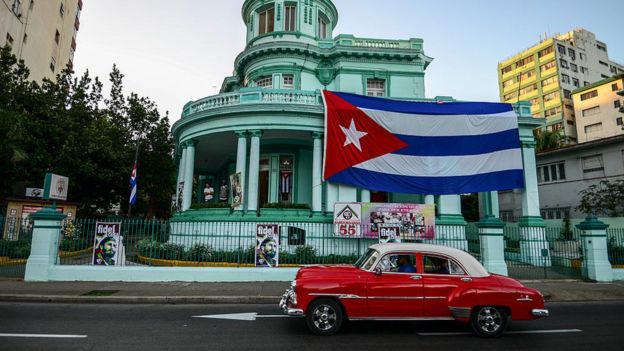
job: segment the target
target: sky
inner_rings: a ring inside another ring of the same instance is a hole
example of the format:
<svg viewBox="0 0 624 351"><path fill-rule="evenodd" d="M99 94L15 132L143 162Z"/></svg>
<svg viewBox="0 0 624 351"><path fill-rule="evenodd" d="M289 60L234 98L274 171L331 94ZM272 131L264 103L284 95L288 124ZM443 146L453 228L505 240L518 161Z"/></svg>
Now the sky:
<svg viewBox="0 0 624 351"><path fill-rule="evenodd" d="M624 64L624 44L621 27L624 4L621 0L533 0L513 1L491 0L333 0L341 16L333 35L352 34L358 37L389 39L423 38L425 55L435 58L425 74L426 97L447 96L470 101L498 101L497 63L539 42L540 38L566 32L578 26L594 32L599 40L607 44L611 60ZM76 74L81 74L86 70L106 83L114 63L125 76L124 85L125 93L135 92L156 102L162 115L168 110L172 123L179 119L184 103L218 93L224 78L233 74L234 59L245 47L245 29L241 14L242 0L84 0L74 62Z"/></svg>

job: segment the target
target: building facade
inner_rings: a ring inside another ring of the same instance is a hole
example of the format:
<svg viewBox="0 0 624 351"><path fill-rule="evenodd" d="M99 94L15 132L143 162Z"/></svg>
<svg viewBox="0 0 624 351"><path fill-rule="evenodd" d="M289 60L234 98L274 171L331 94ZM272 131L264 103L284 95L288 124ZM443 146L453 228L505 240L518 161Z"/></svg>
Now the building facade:
<svg viewBox="0 0 624 351"><path fill-rule="evenodd" d="M623 121L624 113L623 97L619 94L624 94L624 75L618 75L611 78L604 79L595 83L572 92L572 96L575 109L578 143L588 142L593 140L615 136L624 134L624 125Z"/></svg>
<svg viewBox="0 0 624 351"><path fill-rule="evenodd" d="M560 130L574 142L577 138L576 116L572 99L572 91L594 83L600 80L624 73L624 66L609 59L607 44L597 40L595 34L581 28L543 40L539 43L499 63L498 68L499 96L502 102L530 101L532 105L531 109L533 116L546 119L545 129L553 131Z"/></svg>
<svg viewBox="0 0 624 351"><path fill-rule="evenodd" d="M588 214L579 212L576 208L580 203L581 195L578 193L592 185L598 184L603 180L611 181L624 179L624 134L585 142L537 154L537 174L541 215L544 219L585 218ZM518 190L499 192L500 216L502 220L513 221L522 214L521 197Z"/></svg>
<svg viewBox="0 0 624 351"><path fill-rule="evenodd" d="M82 0L48 0L44 1L26 0L2 0L3 3L0 7L0 46L8 45L12 47L12 52L19 60L23 60L30 71L30 79L40 82L45 78L54 80L59 73L68 66L73 67L74 53L76 49L76 38L80 25L80 15L83 4Z"/></svg>
<svg viewBox="0 0 624 351"><path fill-rule="evenodd" d="M324 110L321 89L405 100L438 102L453 101L452 97L425 98L424 74L432 59L424 53L423 39L413 38L403 40L362 38L347 34L334 35L333 31L338 20L338 13L331 0L268 1L264 0L247 0L243 2L242 17L247 35L247 46L235 60L234 76L225 78L219 94L188 102L183 109L182 118L173 125L172 132L176 144L175 161L178 165L178 187L174 199L177 210L172 219L171 241L181 243L190 238L213 245L205 232L220 239L219 245L235 247L240 244L228 224L238 223L237 232L253 232L255 223L299 223L298 227L316 235L332 233L334 204L338 202L373 202L436 204L436 241L466 250L465 225L459 194L436 196L421 194L385 193L322 181L324 133ZM515 106L519 121L526 186L522 193L524 225L528 228L541 225L538 205L533 130L543 123L531 117L529 104L522 102ZM488 204L486 214L498 214L497 197L494 192L482 194ZM275 207L298 207L279 212ZM204 194L213 194L206 205ZM232 203L233 209L224 208L228 203ZM348 245L360 245L355 241Z"/></svg>

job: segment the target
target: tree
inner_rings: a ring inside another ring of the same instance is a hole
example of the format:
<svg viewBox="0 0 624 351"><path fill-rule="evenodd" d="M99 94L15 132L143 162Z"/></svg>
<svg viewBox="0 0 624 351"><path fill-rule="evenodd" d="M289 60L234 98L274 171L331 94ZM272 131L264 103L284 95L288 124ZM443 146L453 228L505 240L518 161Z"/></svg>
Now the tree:
<svg viewBox="0 0 624 351"><path fill-rule="evenodd" d="M624 180L617 180L613 181L603 180L598 184L595 184L580 192L581 198L580 205L575 208L584 213L598 216L601 215L609 217L613 217L624 216Z"/></svg>
<svg viewBox="0 0 624 351"><path fill-rule="evenodd" d="M88 72L77 78L70 69L64 70L55 81L45 80L39 85L28 80L29 70L11 54L10 49L5 48L0 51L0 166L0 196L5 197L11 194L11 189L16 182L24 186L41 187L45 172L52 172L68 176L70 180L68 200L80 202L79 213L89 215L105 211L115 204L127 204L130 191L128 181L132 167L137 139L141 140L139 191L141 195L134 214L166 215L170 207L170 194L175 191L175 170L172 160L173 142L171 137L168 117L161 118L155 103L147 98L132 94L127 99L123 94L123 75L114 65L110 77L112 88L109 99L103 100L102 84L97 77L93 79Z"/></svg>
<svg viewBox="0 0 624 351"><path fill-rule="evenodd" d="M534 130L534 135L536 143L536 152L541 152L553 150L565 146L570 140L570 138L562 134L560 130L556 131L542 130Z"/></svg>

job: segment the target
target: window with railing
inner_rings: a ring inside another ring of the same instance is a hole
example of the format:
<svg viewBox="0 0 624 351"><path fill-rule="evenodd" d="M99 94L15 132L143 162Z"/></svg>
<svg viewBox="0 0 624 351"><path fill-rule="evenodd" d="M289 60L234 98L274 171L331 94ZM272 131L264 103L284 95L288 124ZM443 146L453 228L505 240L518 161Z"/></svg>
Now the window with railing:
<svg viewBox="0 0 624 351"><path fill-rule="evenodd" d="M374 96L381 97L386 95L385 92L385 80L381 79L367 79L366 90L366 95L369 96Z"/></svg>
<svg viewBox="0 0 624 351"><path fill-rule="evenodd" d="M557 76L553 76L551 77L546 79L541 82L542 87L544 87L546 86L557 82Z"/></svg>
<svg viewBox="0 0 624 351"><path fill-rule="evenodd" d="M552 68L556 67L556 60L555 62L554 60L540 66L540 70L542 73Z"/></svg>
<svg viewBox="0 0 624 351"><path fill-rule="evenodd" d="M538 57L540 58L545 56L553 52L554 51L554 47L552 46L550 46L546 48L539 51L538 53Z"/></svg>
<svg viewBox="0 0 624 351"><path fill-rule="evenodd" d="M512 66L510 65L507 66L502 68L501 70L501 74L503 74L503 75L511 71L512 70Z"/></svg>
<svg viewBox="0 0 624 351"><path fill-rule="evenodd" d="M516 68L522 67L534 61L534 56L531 56L524 58L520 60L515 63Z"/></svg>
<svg viewBox="0 0 624 351"><path fill-rule="evenodd" d="M560 98L560 94L559 91L557 91L544 95L544 97L543 98L545 103L550 101L552 100L556 100Z"/></svg>
<svg viewBox="0 0 624 351"><path fill-rule="evenodd" d="M544 208L540 209L540 213L543 219L559 219L570 218L570 215L571 207L560 207L558 208Z"/></svg>
<svg viewBox="0 0 624 351"><path fill-rule="evenodd" d="M532 84L528 86L521 89L520 90L520 95L522 95L530 93L536 90L537 90L537 84Z"/></svg>
<svg viewBox="0 0 624 351"><path fill-rule="evenodd" d="M562 110L561 106L557 106L557 107L552 108L545 111L544 113L545 117L549 117L561 114Z"/></svg>
<svg viewBox="0 0 624 351"><path fill-rule="evenodd" d="M266 33L270 33L274 31L274 7L271 7L259 13L259 29L258 31L260 35Z"/></svg>

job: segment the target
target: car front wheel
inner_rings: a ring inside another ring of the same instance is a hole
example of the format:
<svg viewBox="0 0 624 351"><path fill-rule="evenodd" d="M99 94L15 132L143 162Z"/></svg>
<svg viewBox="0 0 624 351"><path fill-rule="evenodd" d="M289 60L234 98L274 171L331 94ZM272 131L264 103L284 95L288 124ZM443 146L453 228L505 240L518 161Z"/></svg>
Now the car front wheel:
<svg viewBox="0 0 624 351"><path fill-rule="evenodd" d="M341 306L334 300L330 299L319 299L311 303L306 316L306 322L308 327L312 333L323 336L332 335L339 331L342 325L344 316Z"/></svg>
<svg viewBox="0 0 624 351"><path fill-rule="evenodd" d="M471 325L476 334L483 337L498 337L502 335L506 326L508 317L506 310L503 308L491 306L484 306L480 307L476 307L473 311L471 319Z"/></svg>

